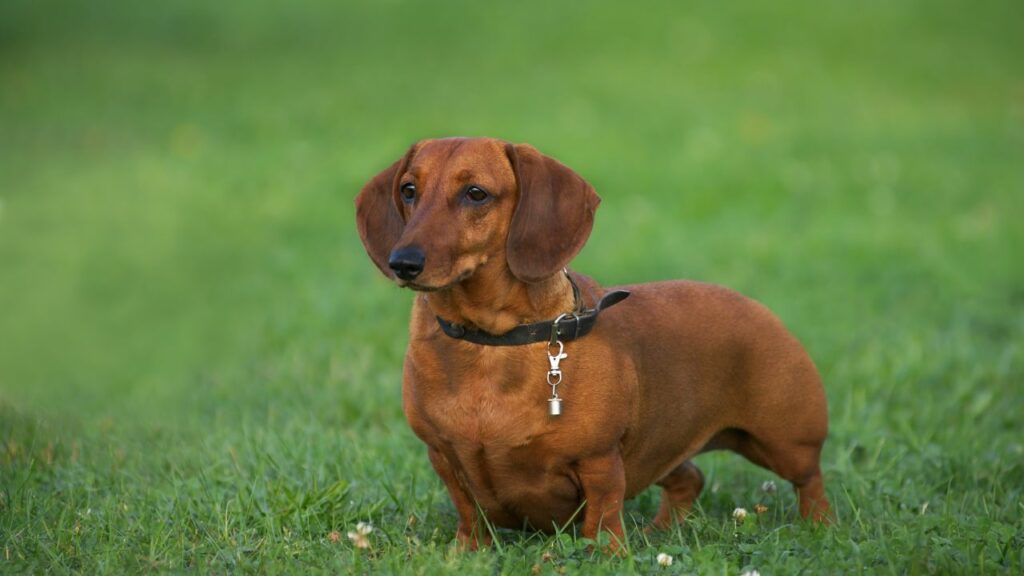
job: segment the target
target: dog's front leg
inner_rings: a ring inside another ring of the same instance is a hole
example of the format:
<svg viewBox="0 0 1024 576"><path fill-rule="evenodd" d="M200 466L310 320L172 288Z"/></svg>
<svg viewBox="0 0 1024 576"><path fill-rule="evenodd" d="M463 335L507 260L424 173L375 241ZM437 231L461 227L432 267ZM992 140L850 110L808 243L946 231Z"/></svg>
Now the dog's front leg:
<svg viewBox="0 0 1024 576"><path fill-rule="evenodd" d="M460 481L453 466L443 453L431 447L428 451L430 461L436 472L445 484L458 515L459 521L456 537L460 545L468 550L476 550L481 546L488 546L492 543L491 536L479 515L473 498Z"/></svg>
<svg viewBox="0 0 1024 576"><path fill-rule="evenodd" d="M609 550L616 553L625 542L621 515L624 503L626 486L625 473L621 456L617 451L604 456L582 460L577 465L576 472L584 494L585 504L582 532L584 537L597 540L599 532L603 530L610 532L612 537L609 543Z"/></svg>

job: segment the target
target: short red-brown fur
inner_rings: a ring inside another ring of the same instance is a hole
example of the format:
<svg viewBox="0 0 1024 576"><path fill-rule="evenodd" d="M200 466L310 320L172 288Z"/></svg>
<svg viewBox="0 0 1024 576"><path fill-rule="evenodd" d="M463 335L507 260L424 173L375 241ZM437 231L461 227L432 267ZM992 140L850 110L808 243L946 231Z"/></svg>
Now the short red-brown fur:
<svg viewBox="0 0 1024 576"><path fill-rule="evenodd" d="M802 346L767 308L728 289L696 282L678 281L626 286L632 296L603 313L590 335L566 344L563 416L548 416L545 343L493 348L450 338L441 331L435 317L499 335L522 323L549 320L573 308L572 290L561 269L580 250L589 235L599 198L582 177L531 147L490 139L443 139L422 141L364 187L356 201L359 233L377 268L402 285L421 290L414 302L403 380L403 408L411 428L427 445L431 463L447 487L459 517L458 540L471 549L490 540L477 515L478 508L497 526L551 531L573 519L582 505L582 535L595 538L601 529L623 538L620 514L624 501L654 483L663 487L662 505L652 524L663 529L684 516L703 487L703 477L690 458L709 449L730 449L790 480L798 492L801 516L824 522L830 515L818 461L827 431L827 407L818 372ZM386 265L391 250L414 244L427 255L423 272L412 282L397 280ZM467 206L458 196L468 183L481 186L493 196L484 206ZM606 292L591 279L573 272L589 308ZM407 179L416 183L418 197L412 206L401 201L397 189Z"/></svg>

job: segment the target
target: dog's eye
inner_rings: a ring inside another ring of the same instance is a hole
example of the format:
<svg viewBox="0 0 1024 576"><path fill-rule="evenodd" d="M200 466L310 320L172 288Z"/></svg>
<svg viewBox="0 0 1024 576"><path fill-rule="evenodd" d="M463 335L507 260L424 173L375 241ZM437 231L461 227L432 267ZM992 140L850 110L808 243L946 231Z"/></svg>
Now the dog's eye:
<svg viewBox="0 0 1024 576"><path fill-rule="evenodd" d="M467 189L466 194L467 199L474 203L481 203L485 201L489 198L489 194L481 188L476 186L472 186Z"/></svg>
<svg viewBox="0 0 1024 576"><path fill-rule="evenodd" d="M400 187L400 193L404 201L409 202L415 199L416 192L416 188L414 184L410 183L406 183Z"/></svg>

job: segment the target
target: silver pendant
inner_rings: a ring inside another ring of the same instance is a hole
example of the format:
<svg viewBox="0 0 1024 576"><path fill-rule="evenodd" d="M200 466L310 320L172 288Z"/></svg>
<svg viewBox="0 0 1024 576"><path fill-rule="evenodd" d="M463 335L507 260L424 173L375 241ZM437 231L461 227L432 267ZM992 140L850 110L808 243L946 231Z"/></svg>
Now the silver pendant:
<svg viewBox="0 0 1024 576"><path fill-rule="evenodd" d="M557 388L562 380L562 372L560 368L560 361L568 357L564 350L564 344L556 338L551 345L550 343L548 349L549 370L546 377L548 385L551 386L551 398L548 400L549 404L549 413L552 417L561 415L561 400L557 392ZM555 344L559 347L557 353L552 354L552 348Z"/></svg>

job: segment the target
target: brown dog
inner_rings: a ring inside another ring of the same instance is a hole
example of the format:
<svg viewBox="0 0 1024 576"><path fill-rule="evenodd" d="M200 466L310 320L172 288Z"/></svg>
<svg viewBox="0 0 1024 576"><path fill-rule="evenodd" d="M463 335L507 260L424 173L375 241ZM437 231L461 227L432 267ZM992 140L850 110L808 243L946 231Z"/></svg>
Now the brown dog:
<svg viewBox="0 0 1024 576"><path fill-rule="evenodd" d="M404 371L403 408L412 430L427 444L431 463L446 485L459 517L458 540L472 549L490 540L477 511L497 526L551 530L572 521L582 506L582 534L594 539L602 528L622 539L622 503L655 482L664 489L654 526L666 527L685 514L703 487L703 475L690 459L701 452L728 448L794 483L802 516L824 521L830 513L818 462L827 429L826 400L817 370L801 345L768 309L728 289L684 280L629 286L629 298L612 308L626 294L607 292L587 277L562 271L587 241L600 198L579 175L533 148L490 139L441 139L420 142L365 186L356 200L358 230L375 265L399 285L421 291L414 302Z"/></svg>

